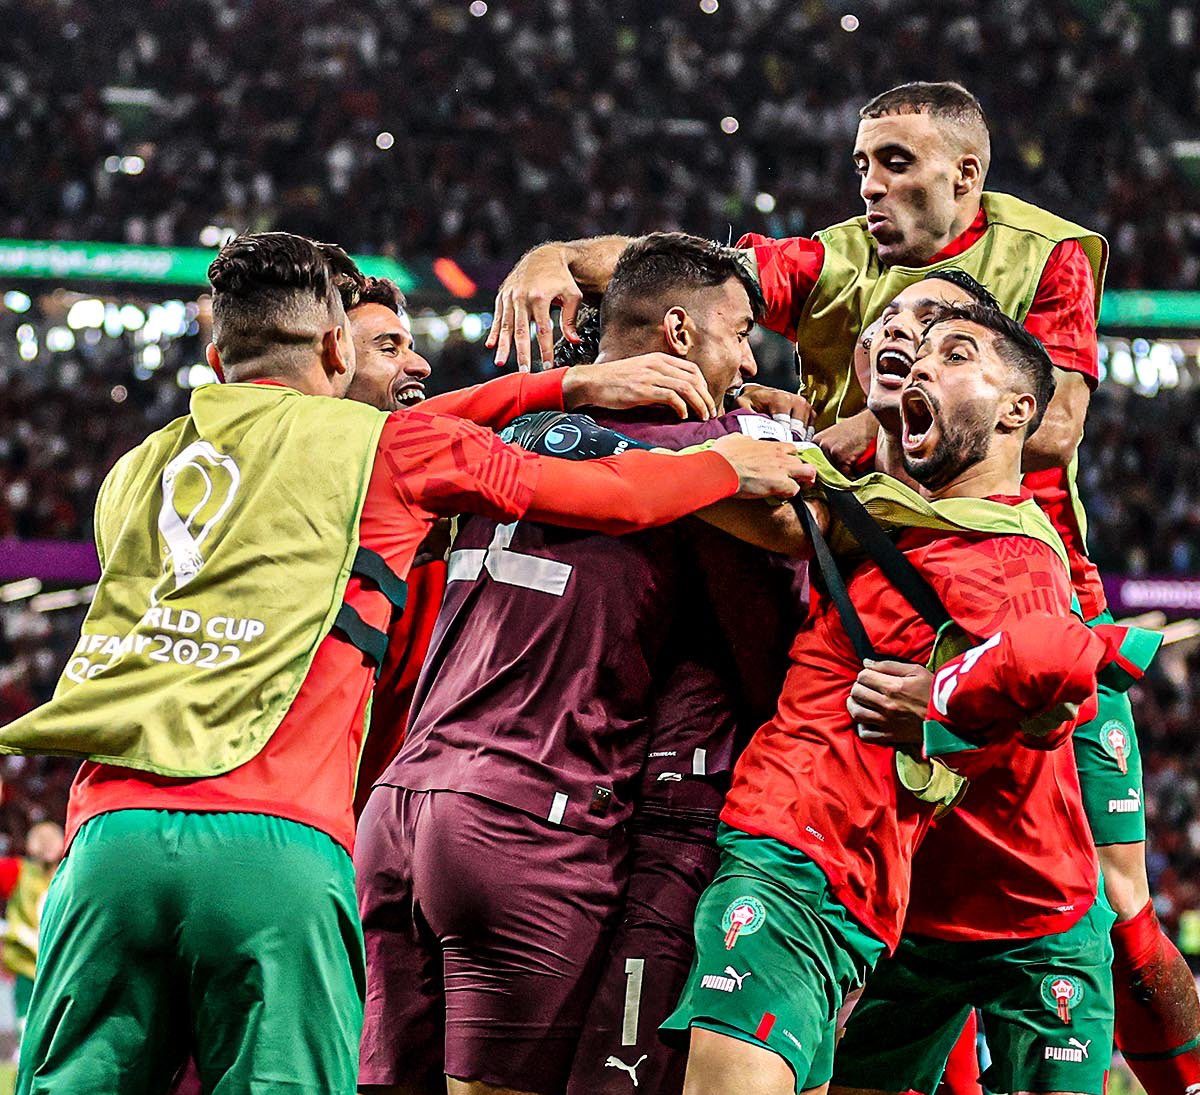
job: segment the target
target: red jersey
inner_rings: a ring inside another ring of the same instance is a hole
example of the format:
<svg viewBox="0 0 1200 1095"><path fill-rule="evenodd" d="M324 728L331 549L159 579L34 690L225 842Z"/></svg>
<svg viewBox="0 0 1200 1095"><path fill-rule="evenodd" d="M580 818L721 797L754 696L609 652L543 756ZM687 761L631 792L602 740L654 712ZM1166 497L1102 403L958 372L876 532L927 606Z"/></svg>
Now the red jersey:
<svg viewBox="0 0 1200 1095"><path fill-rule="evenodd" d="M912 855L929 827L934 807L916 799L898 783L893 748L859 739L845 706L861 665L830 599L820 595L791 649L791 665L775 716L758 731L738 763L722 820L740 830L777 839L808 854L826 873L833 893L867 929L893 948L898 941L909 898ZM1063 565L1048 546L1026 537L946 534L927 530L906 530L897 544L931 583L954 619L971 637L989 637L1015 620L1036 612L1065 617L1070 611L1071 591ZM847 585L878 657L925 664L933 650L934 634L871 560L851 573ZM1029 809L1041 810L1044 803L1032 795Z"/></svg>
<svg viewBox="0 0 1200 1095"><path fill-rule="evenodd" d="M1058 243L1048 258L1024 324L1043 344L1058 368L1083 374L1093 389L1098 381L1098 365L1094 279L1088 259L1076 239ZM802 237L774 240L750 233L737 242L739 247L754 250L767 310L763 325L794 340L806 298L817 283L825 255L820 240ZM1107 607L1100 575L1087 555L1085 531L1078 511L1071 471L1055 468L1027 474L1023 481L1058 531L1067 547L1073 585L1086 619L1092 619ZM965 251L982 237L988 223L982 208L970 227L927 262L935 264Z"/></svg>
<svg viewBox="0 0 1200 1095"><path fill-rule="evenodd" d="M1067 930L1092 907L1099 874L1071 750L1059 748L1075 726L1095 716L1096 672L1114 662L1135 680L1144 668L1121 658L1126 630L1108 625L1089 630L1077 619L1034 615L1023 619L939 669L932 688L929 716L950 733L926 739L926 748L972 779L962 805L934 825L914 858L911 902L904 932L959 942L1039 937ZM1022 719L1028 693L1079 706L1078 717L1040 737L1009 741L981 767L977 752L958 753L954 727L962 722L999 728ZM964 886L961 871L967 866L979 884ZM1059 664L1072 667L1064 675Z"/></svg>
<svg viewBox="0 0 1200 1095"><path fill-rule="evenodd" d="M470 511L508 522L523 517L573 523L615 533L665 522L737 492L737 474L719 454L708 452L678 457L639 452L583 464L536 457L499 441L494 434L468 421L423 410L402 410L389 416L382 432L360 520L360 543L381 555L396 574L405 577L433 519ZM352 802L366 706L373 684L374 666L335 630L319 646L308 675L289 711L263 749L248 762L221 776L180 780L85 761L75 779L68 807L68 839L91 817L114 810L135 808L265 813L319 828L350 851L354 832ZM495 425L532 410L562 409L562 371L512 377L456 395ZM344 598L367 624L381 631L387 627L392 605L376 587L351 576ZM684 475L678 461L691 463Z"/></svg>

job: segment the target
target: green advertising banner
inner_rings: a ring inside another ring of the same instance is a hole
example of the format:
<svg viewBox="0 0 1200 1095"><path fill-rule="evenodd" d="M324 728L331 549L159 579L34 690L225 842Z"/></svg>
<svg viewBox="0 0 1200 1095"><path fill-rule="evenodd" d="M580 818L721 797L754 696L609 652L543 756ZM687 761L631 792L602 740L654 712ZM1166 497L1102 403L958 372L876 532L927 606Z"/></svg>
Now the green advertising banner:
<svg viewBox="0 0 1200 1095"><path fill-rule="evenodd" d="M0 278L42 278L168 285L202 286L207 284L206 271L216 253L216 249L132 245L86 242L0 239ZM369 275L392 278L406 294L417 287L417 279L409 268L389 258L377 256L354 256L362 270Z"/></svg>
<svg viewBox="0 0 1200 1095"><path fill-rule="evenodd" d="M207 268L216 252L208 248L146 246L90 242L0 239L0 278L28 278L190 286L205 286ZM1109 290L1104 296L1099 324L1107 330L1132 329L1177 329L1200 328L1200 291L1172 291ZM406 294L422 286L414 269L384 256L354 256L364 273L393 279ZM473 283L466 293L475 291ZM433 289L443 288L432 282Z"/></svg>

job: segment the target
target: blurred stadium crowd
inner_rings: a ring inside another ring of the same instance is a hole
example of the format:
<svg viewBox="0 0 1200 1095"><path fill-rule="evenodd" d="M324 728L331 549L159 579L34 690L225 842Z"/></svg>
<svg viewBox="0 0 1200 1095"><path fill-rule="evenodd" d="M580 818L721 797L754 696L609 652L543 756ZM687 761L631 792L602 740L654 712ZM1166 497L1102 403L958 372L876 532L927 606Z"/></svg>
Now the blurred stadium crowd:
<svg viewBox="0 0 1200 1095"><path fill-rule="evenodd" d="M546 238L679 227L723 239L749 229L779 236L808 233L859 208L848 151L865 91L933 72L955 75L977 92L990 113L995 143L990 188L1012 191L1102 231L1113 244L1112 288L1193 288L1200 279L1200 149L1185 140L1200 119L1200 16L1193 5L1037 0L857 3L853 28L841 8L810 0L737 0L672 0L522 0L459 2L160 0L130 6L92 0L0 0L10 55L39 62L0 65L0 236L212 246L223 227L287 227L367 252L449 255L474 270L502 272L526 246ZM202 359L198 329L165 342L151 371L128 335L80 337L70 351L21 360L19 326L38 316L0 315L0 537L88 539L95 492L114 459L187 406L177 372ZM1200 466L1177 455L1200 450L1200 388L1186 384L1150 399L1110 382L1095 397L1079 465L1097 563L1111 573L1200 573ZM1134 694L1145 754L1152 882L1163 921L1177 931L1194 915L1200 956L1199 694L1158 675ZM0 600L0 719L8 720L47 698L78 629L82 608L35 612L29 600ZM63 815L73 764L49 758L0 759L0 854L16 848L32 820ZM453 388L492 376L482 345L451 341L438 364L435 387Z"/></svg>
<svg viewBox="0 0 1200 1095"><path fill-rule="evenodd" d="M1200 149L1185 139L1200 116L1200 16L1188 0L1152 4L1106 0L1006 0L1002 2L878 0L836 6L816 0L670 0L652 5L624 0L415 0L395 5L376 0L260 0L163 0L129 6L94 0L1 3L10 55L38 61L0 66L0 236L213 244L221 226L290 228L358 250L450 255L462 264L508 263L531 243L546 238L681 227L718 238L752 229L778 236L808 233L857 209L849 149L865 94L929 73L953 74L978 94L991 118L995 159L989 183L1101 230L1113 243L1110 287L1191 287L1200 273Z"/></svg>

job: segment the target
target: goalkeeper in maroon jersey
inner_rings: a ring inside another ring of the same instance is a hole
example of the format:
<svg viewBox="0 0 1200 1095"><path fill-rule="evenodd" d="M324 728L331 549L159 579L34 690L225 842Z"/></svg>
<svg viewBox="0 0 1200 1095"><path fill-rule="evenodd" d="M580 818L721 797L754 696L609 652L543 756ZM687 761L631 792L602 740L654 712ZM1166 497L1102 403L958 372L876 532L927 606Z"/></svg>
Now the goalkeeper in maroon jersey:
<svg viewBox="0 0 1200 1095"><path fill-rule="evenodd" d="M372 793L360 825L356 862L368 957L367 1004L359 1083L366 1089L436 1090L450 1080L451 1090L557 1092L565 1084L595 979L624 894L628 821L647 748L650 699L661 678L676 605L698 587L683 528L665 527L647 536L564 535L545 524L463 518L449 559L448 590L418 688L405 746ZM716 403L755 372L748 337L754 323L755 287L731 250L669 233L642 241L624 257L605 302L601 371L613 357L655 349L696 362ZM787 434L772 420L736 413L720 420L671 424L670 416L649 412L602 420L623 430L622 445L683 445L733 432ZM566 455L586 439L568 422L541 437L543 451Z"/></svg>

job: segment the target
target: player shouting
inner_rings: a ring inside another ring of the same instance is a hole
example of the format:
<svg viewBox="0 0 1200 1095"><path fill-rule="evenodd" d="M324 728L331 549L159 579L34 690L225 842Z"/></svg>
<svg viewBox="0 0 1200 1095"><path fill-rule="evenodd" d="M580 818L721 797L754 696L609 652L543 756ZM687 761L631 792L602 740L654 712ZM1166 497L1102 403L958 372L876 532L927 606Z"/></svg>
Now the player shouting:
<svg viewBox="0 0 1200 1095"><path fill-rule="evenodd" d="M901 785L890 746L861 738L846 707L863 668L842 616L830 598L821 596L791 649L792 665L776 715L755 736L738 764L723 818L721 868L696 911L696 963L670 1029L692 1029L686 1093L822 1091L832 1072L835 1016L844 996L899 938L908 898L911 856L928 826L934 808ZM896 545L933 587L958 627L994 648L1019 621L1034 616L1042 627L1071 626L1069 577L1044 519L1019 498L1021 448L1053 391L1052 367L1041 345L1013 321L991 309L965 305L940 315L927 331L902 397L902 444L907 471L946 512L989 514L993 523L1014 505L1035 521L1022 530L984 532L987 520L954 532L914 529L903 532ZM935 634L871 559L849 573L846 584L871 646L886 660L923 663L931 656ZM1007 708L1031 715L1092 694L1096 659L1085 667L1075 646L1055 645L1039 663L1020 662L998 681L992 695L1012 692ZM991 729L995 715L975 710L958 725L964 735Z"/></svg>
<svg viewBox="0 0 1200 1095"><path fill-rule="evenodd" d="M1100 236L1010 196L982 190L990 158L990 138L979 101L955 83L915 83L892 88L863 106L853 154L866 214L805 238L769 240L753 235L742 238L768 303L763 325L797 339L808 394L823 428L817 439L844 471L851 468L875 434L877 422L862 410L864 395L848 369L857 339L899 291L937 269L959 267L990 288L1005 312L1020 321L1044 344L1056 368L1057 394L1023 455L1024 482L1057 528L1068 551L1074 590L1088 622L1110 622L1102 582L1087 554L1085 517L1074 485L1074 463L1097 373L1096 318L1107 250ZM1140 754L1128 699L1102 689L1098 717L1077 733L1076 754L1110 899L1119 919L1113 931L1118 1043L1150 1095L1172 1095L1200 1080L1200 1000L1187 964L1159 927L1146 879ZM539 342L548 336L551 304L561 300L566 334L582 293L601 292L624 239L610 238L543 245L525 256L501 288L490 344L504 360L515 340L519 363L529 361L529 320L537 321Z"/></svg>
<svg viewBox="0 0 1200 1095"><path fill-rule="evenodd" d="M352 879L352 788L364 713L387 622L418 546L436 515L474 509L508 521L528 515L623 531L667 521L741 489L788 496L795 463L776 446L737 437L718 442L718 452L681 457L640 453L584 466L534 458L461 419L413 410L390 416L342 397L355 373L355 354L336 282L357 272L343 251L283 232L240 236L224 248L209 270L214 290L214 343L207 353L231 383L196 389L189 412L121 459L103 485L95 517L102 576L79 643L51 702L2 729L0 749L85 756L68 808L70 850L45 903L41 957L19 1069L18 1092L160 1091L190 1043L205 1089L353 1093L361 1022L363 957ZM560 407L576 383L596 385L600 372L546 377L515 392L514 405ZM658 485L684 468L685 485Z"/></svg>
<svg viewBox="0 0 1200 1095"><path fill-rule="evenodd" d="M837 1049L834 1092L935 1092L952 1047L973 1005L983 1010L992 1062L985 1079L989 1090L1012 1092L1102 1092L1111 1053L1113 1012L1108 931L1113 916L1102 896L1097 900L1097 866L1071 753L1068 749L1034 750L1012 744L987 770L977 774L963 803L934 826L914 858L911 901L899 950L874 968ZM871 410L879 422L878 469L904 476L901 396L926 325L945 305L993 302L987 290L962 271L945 269L899 292L868 336L867 371L860 373ZM930 691L930 675L920 667L883 662L864 671L851 694L850 711L861 725L919 740ZM978 1076L972 1023L968 1056Z"/></svg>

